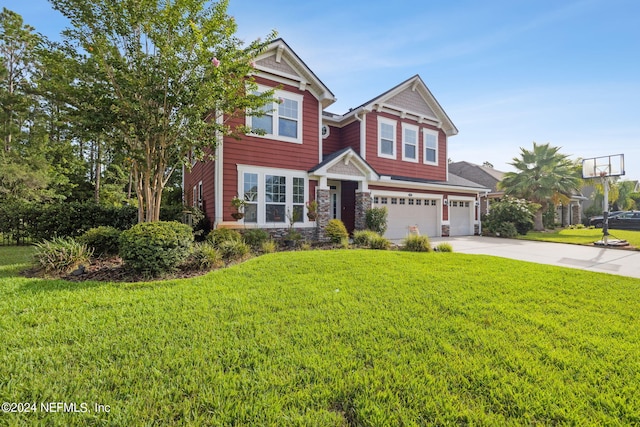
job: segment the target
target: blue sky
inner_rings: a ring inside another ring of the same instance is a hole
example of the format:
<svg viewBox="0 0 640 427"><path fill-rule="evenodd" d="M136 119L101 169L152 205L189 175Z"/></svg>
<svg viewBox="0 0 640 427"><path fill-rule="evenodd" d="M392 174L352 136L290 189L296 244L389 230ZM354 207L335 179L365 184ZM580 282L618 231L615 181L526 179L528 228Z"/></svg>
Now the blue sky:
<svg viewBox="0 0 640 427"><path fill-rule="evenodd" d="M460 131L449 140L449 157L455 161L490 162L499 170L512 170L508 163L519 155L520 147L531 149L533 141L562 147L562 152L576 159L623 153L625 157L626 179L640 179L640 1L634 0L399 0L392 1L282 0L259 1L230 0L229 13L238 21L238 36L246 41L265 36L274 28L339 99L329 110L335 113L344 113L416 74L420 75ZM3 0L2 5L18 13L38 31L54 39L65 25L64 19L44 0Z"/></svg>

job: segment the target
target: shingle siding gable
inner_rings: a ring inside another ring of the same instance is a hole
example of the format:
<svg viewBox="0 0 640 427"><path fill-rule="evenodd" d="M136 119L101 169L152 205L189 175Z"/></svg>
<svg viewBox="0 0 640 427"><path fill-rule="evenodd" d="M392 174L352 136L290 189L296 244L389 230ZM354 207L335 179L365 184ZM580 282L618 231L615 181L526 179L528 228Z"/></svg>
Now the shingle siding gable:
<svg viewBox="0 0 640 427"><path fill-rule="evenodd" d="M420 114L421 115L437 120L436 115L433 111L427 104L422 96L416 91L409 89L407 89L392 97L388 100L385 103L391 106L397 107L402 110Z"/></svg>

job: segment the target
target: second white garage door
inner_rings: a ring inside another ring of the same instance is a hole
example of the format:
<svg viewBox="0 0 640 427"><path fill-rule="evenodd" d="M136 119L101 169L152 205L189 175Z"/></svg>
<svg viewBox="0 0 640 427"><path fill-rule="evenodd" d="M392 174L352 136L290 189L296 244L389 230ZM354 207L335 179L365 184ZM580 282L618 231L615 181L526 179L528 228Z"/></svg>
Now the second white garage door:
<svg viewBox="0 0 640 427"><path fill-rule="evenodd" d="M416 226L421 234L433 237L440 236L439 216L440 208L440 201L436 199L399 197L380 197L376 196L374 199L374 206L379 207L385 206L388 211L388 226L385 236L389 239L404 239L409 233L409 227Z"/></svg>
<svg viewBox="0 0 640 427"><path fill-rule="evenodd" d="M450 231L450 236L456 236L473 235L473 202L461 200L449 200L449 207Z"/></svg>

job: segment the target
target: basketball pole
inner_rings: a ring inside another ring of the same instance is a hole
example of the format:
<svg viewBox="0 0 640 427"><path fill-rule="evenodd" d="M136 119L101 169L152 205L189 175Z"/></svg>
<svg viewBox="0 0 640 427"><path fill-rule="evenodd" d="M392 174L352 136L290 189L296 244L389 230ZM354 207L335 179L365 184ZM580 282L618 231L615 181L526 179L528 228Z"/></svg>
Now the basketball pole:
<svg viewBox="0 0 640 427"><path fill-rule="evenodd" d="M608 238L609 234L608 229L608 221L609 205L608 201L609 187L609 180L607 174L602 172L601 176L603 187L604 196L603 205L603 238L602 240L605 247L608 243Z"/></svg>

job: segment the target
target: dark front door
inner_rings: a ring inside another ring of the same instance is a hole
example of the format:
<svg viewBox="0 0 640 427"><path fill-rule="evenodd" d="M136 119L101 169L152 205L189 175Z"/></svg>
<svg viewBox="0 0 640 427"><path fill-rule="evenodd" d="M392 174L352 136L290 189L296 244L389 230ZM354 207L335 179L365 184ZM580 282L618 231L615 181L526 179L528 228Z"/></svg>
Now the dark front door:
<svg viewBox="0 0 640 427"><path fill-rule="evenodd" d="M341 181L341 218L347 230L351 235L355 228L355 193L358 187L358 183L353 181Z"/></svg>

